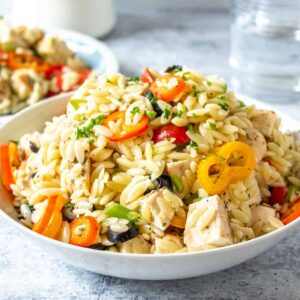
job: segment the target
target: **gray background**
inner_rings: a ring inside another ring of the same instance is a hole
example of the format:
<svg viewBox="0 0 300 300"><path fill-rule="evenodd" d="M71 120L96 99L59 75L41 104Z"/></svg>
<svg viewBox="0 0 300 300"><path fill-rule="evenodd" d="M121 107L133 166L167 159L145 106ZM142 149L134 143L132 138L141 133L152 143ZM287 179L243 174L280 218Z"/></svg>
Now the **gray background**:
<svg viewBox="0 0 300 300"><path fill-rule="evenodd" d="M217 273L192 279L174 281L156 282L135 281L114 278L91 273L75 268L55 259L42 250L34 248L30 242L19 236L17 231L0 219L0 299L159 299L300 299L300 263L299 248L300 232L296 232L290 237L269 251L239 266ZM159 69L175 63L188 65L204 73L214 73L219 74L228 79L230 72L227 61L229 45L229 18L226 12L204 12L197 8L179 11L164 9L154 12L144 11L142 15L139 11L127 12L123 11L119 16L118 23L115 30L108 36L104 40L113 50L120 62L121 70L129 75L139 74L147 66ZM299 109L299 103L279 105L281 109L297 117ZM201 268L200 264L194 268Z"/></svg>

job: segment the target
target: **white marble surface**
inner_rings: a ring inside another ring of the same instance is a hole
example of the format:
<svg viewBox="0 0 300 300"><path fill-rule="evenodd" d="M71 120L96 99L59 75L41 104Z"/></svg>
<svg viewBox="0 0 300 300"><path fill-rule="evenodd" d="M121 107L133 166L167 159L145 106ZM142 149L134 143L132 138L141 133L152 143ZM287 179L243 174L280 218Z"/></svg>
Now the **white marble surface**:
<svg viewBox="0 0 300 300"><path fill-rule="evenodd" d="M288 299L295 300L300 299L300 254L299 245L300 235L299 231L266 253L239 266L217 273L192 279L174 281L154 282L131 281L103 276L80 270L65 264L48 255L40 249L33 248L30 243L19 236L17 232L0 220L0 299L157 299ZM229 19L225 13L202 13L198 11L177 13L165 10L155 14L129 14L120 16L116 29L105 40L115 53L120 61L122 71L132 75L139 74L147 65L159 69L174 63L186 64L205 73L219 73L227 79L230 75L227 61L229 40L228 31ZM297 117L300 104L279 105L283 110Z"/></svg>

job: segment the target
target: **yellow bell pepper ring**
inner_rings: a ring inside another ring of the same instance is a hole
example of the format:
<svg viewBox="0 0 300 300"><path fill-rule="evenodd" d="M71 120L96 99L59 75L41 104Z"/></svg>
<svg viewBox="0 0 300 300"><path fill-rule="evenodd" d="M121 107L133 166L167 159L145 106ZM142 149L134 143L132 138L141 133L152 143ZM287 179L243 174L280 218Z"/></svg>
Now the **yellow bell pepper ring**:
<svg viewBox="0 0 300 300"><path fill-rule="evenodd" d="M244 179L249 176L255 167L256 163L254 152L250 146L242 142L229 142L224 145L214 154L201 161L198 167L198 179L200 184L205 190L210 195L222 193L230 183L233 183Z"/></svg>
<svg viewBox="0 0 300 300"><path fill-rule="evenodd" d="M223 192L226 188L230 182L232 177L232 171L230 167L225 163L223 158L217 155L212 155L201 161L198 168L198 179L201 185L209 195L218 194Z"/></svg>
<svg viewBox="0 0 300 300"><path fill-rule="evenodd" d="M239 181L244 179L249 176L255 167L256 161L254 153L252 149L248 144L238 141L230 142L223 145L217 152L220 156L224 157L227 163L232 169L232 176L231 183Z"/></svg>

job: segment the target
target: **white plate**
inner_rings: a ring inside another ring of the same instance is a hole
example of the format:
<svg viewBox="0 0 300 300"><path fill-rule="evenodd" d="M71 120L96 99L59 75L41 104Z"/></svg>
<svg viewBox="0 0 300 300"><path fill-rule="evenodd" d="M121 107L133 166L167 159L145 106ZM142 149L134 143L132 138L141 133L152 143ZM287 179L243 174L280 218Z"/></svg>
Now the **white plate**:
<svg viewBox="0 0 300 300"><path fill-rule="evenodd" d="M116 73L119 69L119 65L117 60L115 56L109 48L102 42L96 39L80 33L68 30L62 29L47 29L46 31L48 36L53 36L62 38L67 44L69 48L73 51L89 65L93 70L99 74L110 73ZM0 125L11 119L13 115L0 115Z"/></svg>
<svg viewBox="0 0 300 300"><path fill-rule="evenodd" d="M159 280L176 279L192 277L207 274L234 266L252 258L278 243L281 240L289 235L300 223L300 218L292 222L288 225L264 236L245 242L221 248L190 253L174 254L157 254L153 255L139 254L123 254L78 247L47 238L28 229L14 220L16 213L11 202L11 196L0 183L0 216L4 218L6 222L14 227L22 233L24 238L42 248L51 255L75 266L97 273L130 279ZM49 100L28 108L15 115L11 120L0 128L0 143L8 141L10 139L19 139L22 134L44 128L44 121L51 120L53 116L64 113L68 97L64 95L59 95ZM300 127L300 123L284 114L277 112L283 119L284 129L298 130ZM270 106L241 95L240 99L245 100L248 104L254 103L263 108L270 109Z"/></svg>

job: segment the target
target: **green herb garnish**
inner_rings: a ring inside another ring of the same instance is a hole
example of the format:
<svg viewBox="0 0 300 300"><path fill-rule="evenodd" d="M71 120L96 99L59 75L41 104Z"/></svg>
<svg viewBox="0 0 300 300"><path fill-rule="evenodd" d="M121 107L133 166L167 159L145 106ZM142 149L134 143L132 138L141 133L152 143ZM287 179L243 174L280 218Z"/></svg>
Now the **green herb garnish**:
<svg viewBox="0 0 300 300"><path fill-rule="evenodd" d="M212 82L208 81L207 82L207 86L212 86Z"/></svg>
<svg viewBox="0 0 300 300"><path fill-rule="evenodd" d="M126 79L128 82L137 83L139 82L139 77L138 76L135 76L131 77L126 77Z"/></svg>
<svg viewBox="0 0 300 300"><path fill-rule="evenodd" d="M91 119L84 124L86 125L80 128L77 128L76 135L76 139L78 139L84 137L92 137L93 134L91 130L94 126L99 125L102 123L105 118L105 117L101 115L99 116Z"/></svg>
<svg viewBox="0 0 300 300"><path fill-rule="evenodd" d="M70 202L67 203L63 206L67 209L73 209L74 208L74 204Z"/></svg>
<svg viewBox="0 0 300 300"><path fill-rule="evenodd" d="M134 107L131 111L130 113L133 115L136 115L134 114L140 113L140 108L138 107Z"/></svg>
<svg viewBox="0 0 300 300"><path fill-rule="evenodd" d="M223 87L223 90L225 94L227 90L227 84L225 83Z"/></svg>
<svg viewBox="0 0 300 300"><path fill-rule="evenodd" d="M229 106L228 103L224 102L225 103L218 103L218 104L223 110L228 111L229 110Z"/></svg>
<svg viewBox="0 0 300 300"><path fill-rule="evenodd" d="M210 122L209 123L210 129L215 130L216 128L216 123Z"/></svg>
<svg viewBox="0 0 300 300"><path fill-rule="evenodd" d="M246 106L244 102L243 101L239 101L239 107L243 108L244 107Z"/></svg>
<svg viewBox="0 0 300 300"><path fill-rule="evenodd" d="M174 113L174 117L181 117L181 116L183 112L184 111L180 110Z"/></svg>
<svg viewBox="0 0 300 300"><path fill-rule="evenodd" d="M144 95L150 102L152 105L158 104L157 103L157 99L152 92L148 90L148 91L145 92Z"/></svg>
<svg viewBox="0 0 300 300"><path fill-rule="evenodd" d="M197 90L196 85L192 85L192 88L193 92L192 90L191 95L194 97L198 97L200 94L205 92L205 90Z"/></svg>
<svg viewBox="0 0 300 300"><path fill-rule="evenodd" d="M84 104L88 102L87 101L83 99L72 99L71 98L70 103L76 111L77 110L78 110L80 106L80 104Z"/></svg>
<svg viewBox="0 0 300 300"><path fill-rule="evenodd" d="M190 133L194 132L194 128L192 124L188 124L187 127L189 132L192 132Z"/></svg>
<svg viewBox="0 0 300 300"><path fill-rule="evenodd" d="M166 119L168 119L171 113L169 109L168 108L164 108L163 113L163 117Z"/></svg>
<svg viewBox="0 0 300 300"><path fill-rule="evenodd" d="M199 147L198 146L197 142L196 142L192 140L191 140L189 146L190 144L190 147L195 148Z"/></svg>

